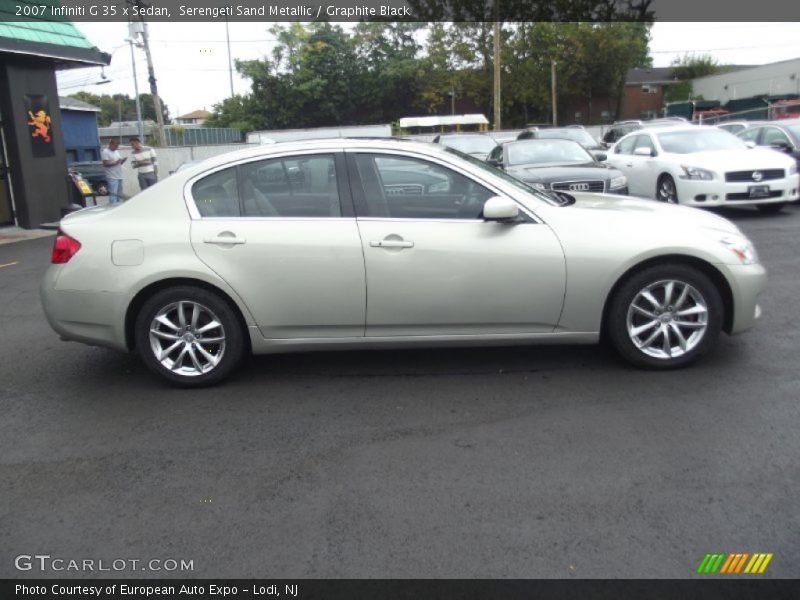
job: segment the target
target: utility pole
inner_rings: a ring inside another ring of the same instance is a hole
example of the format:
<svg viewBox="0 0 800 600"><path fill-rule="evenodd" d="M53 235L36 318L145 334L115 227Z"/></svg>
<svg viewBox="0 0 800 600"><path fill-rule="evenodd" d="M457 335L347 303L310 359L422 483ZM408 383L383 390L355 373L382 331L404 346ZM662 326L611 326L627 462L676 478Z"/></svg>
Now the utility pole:
<svg viewBox="0 0 800 600"><path fill-rule="evenodd" d="M150 85L151 95L153 99L158 125L159 142L162 147L166 147L167 145L162 107L158 93L157 86L149 44L147 26L143 19L140 15L140 20L143 26L141 33L143 46L145 53L148 66L148 77ZM143 4L142 0L128 0L133 2L138 8L143 9Z"/></svg>
<svg viewBox="0 0 800 600"><path fill-rule="evenodd" d="M552 124L557 127L557 90L556 67L557 63L555 60L551 60L551 79L552 113Z"/></svg>
<svg viewBox="0 0 800 600"><path fill-rule="evenodd" d="M129 31L129 36L128 41L130 45L132 70L133 70L133 74L135 93L135 101L137 117L137 130L139 138L143 138L143 127L141 111L140 96L139 97L138 79L136 69L134 49L134 32L131 28Z"/></svg>
<svg viewBox="0 0 800 600"><path fill-rule="evenodd" d="M228 58L228 65L230 85L230 94L232 98L234 96L233 73L232 63L231 56L231 50L229 30L229 23L226 15L225 20L226 37Z"/></svg>
<svg viewBox="0 0 800 600"><path fill-rule="evenodd" d="M494 8L495 14L493 47L494 63L494 88L493 92L494 118L494 130L497 131L501 129L501 59L500 46L501 24L499 20L499 0L494 0Z"/></svg>

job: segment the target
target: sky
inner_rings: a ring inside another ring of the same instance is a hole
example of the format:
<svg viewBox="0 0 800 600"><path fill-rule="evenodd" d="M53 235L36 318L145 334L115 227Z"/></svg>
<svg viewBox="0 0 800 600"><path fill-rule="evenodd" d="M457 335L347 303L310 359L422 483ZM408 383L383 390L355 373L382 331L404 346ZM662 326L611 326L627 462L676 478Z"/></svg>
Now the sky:
<svg viewBox="0 0 800 600"><path fill-rule="evenodd" d="M199 109L212 110L214 105L231 94L225 26L223 22L209 23L149 23L151 47L159 93L168 106L173 117ZM723 64L762 64L800 57L800 23L682 23L658 22L652 27L650 49L655 67L669 66L675 58L689 54L710 54ZM103 80L100 68L86 68L59 72L59 94L66 95L82 90L97 94L122 93L134 97L134 81L127 27L126 23L77 23L80 30L102 51L112 53L112 63L103 71L108 83L97 84ZM276 40L268 31L273 23L231 22L229 26L232 59L256 59L270 54ZM145 54L137 48L134 52L140 94L149 91ZM239 94L249 92L249 81L238 77L234 69L233 92Z"/></svg>

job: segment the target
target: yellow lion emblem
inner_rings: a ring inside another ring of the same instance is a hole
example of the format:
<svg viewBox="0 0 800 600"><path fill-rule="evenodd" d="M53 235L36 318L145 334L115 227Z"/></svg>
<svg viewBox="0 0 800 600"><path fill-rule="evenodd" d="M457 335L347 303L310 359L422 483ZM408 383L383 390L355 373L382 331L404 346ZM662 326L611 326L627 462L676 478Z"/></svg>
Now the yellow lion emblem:
<svg viewBox="0 0 800 600"><path fill-rule="evenodd" d="M44 142L48 143L52 140L49 131L51 124L51 117L43 110L39 110L34 114L30 111L28 111L29 120L27 124L34 128L31 134L33 138L41 137Z"/></svg>

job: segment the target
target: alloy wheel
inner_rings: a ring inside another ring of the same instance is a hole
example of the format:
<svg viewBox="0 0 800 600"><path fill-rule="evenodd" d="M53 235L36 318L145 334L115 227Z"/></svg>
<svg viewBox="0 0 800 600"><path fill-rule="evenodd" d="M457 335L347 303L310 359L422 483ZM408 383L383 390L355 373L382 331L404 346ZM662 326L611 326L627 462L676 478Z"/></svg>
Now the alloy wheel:
<svg viewBox="0 0 800 600"><path fill-rule="evenodd" d="M708 329L709 317L708 306L702 294L693 286L685 282L673 279L658 281L646 286L635 295L627 310L627 333L634 345L644 354L659 359L672 359L685 355L699 345Z"/></svg>
<svg viewBox="0 0 800 600"><path fill-rule="evenodd" d="M672 203L678 203L677 193L674 181L671 177L665 177L660 180L658 191L658 199L663 202Z"/></svg>
<svg viewBox="0 0 800 600"><path fill-rule="evenodd" d="M150 347L156 359L163 367L177 374L190 377L197 376L210 372L218 365L224 356L226 345L226 335L222 322L212 310L197 302L185 300L171 303L161 309L152 320L149 329L149 337Z"/></svg>

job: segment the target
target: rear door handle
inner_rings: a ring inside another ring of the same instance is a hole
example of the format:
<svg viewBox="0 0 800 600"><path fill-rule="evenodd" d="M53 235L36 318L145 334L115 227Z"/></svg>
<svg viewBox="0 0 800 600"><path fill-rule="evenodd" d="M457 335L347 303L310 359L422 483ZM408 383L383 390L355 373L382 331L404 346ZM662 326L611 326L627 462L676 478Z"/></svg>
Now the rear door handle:
<svg viewBox="0 0 800 600"><path fill-rule="evenodd" d="M207 244L226 245L240 245L246 243L246 238L239 238L232 235L227 236L223 235L220 235L215 237L210 237L204 238L203 242Z"/></svg>
<svg viewBox="0 0 800 600"><path fill-rule="evenodd" d="M415 243L411 241L401 240L376 240L370 242L370 247L385 248L413 248Z"/></svg>

